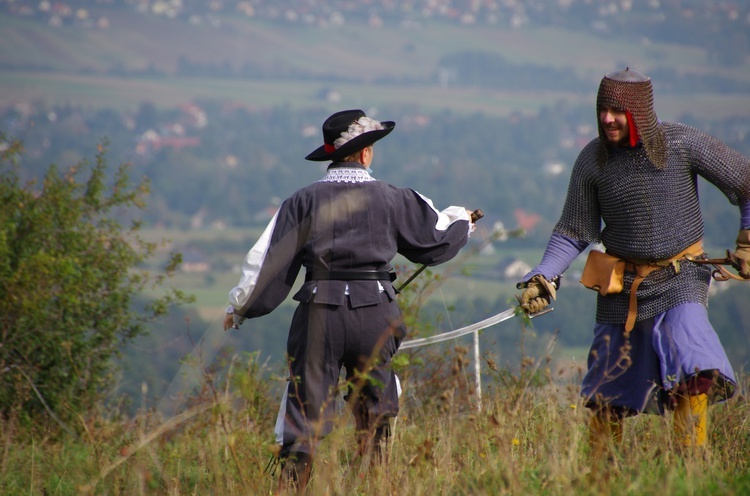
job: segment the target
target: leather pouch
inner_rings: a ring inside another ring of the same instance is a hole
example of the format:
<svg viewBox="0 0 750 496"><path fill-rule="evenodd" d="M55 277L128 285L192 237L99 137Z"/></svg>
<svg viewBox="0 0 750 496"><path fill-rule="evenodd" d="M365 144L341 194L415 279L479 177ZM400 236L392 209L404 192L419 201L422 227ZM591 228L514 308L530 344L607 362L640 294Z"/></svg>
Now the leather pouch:
<svg viewBox="0 0 750 496"><path fill-rule="evenodd" d="M620 293L623 289L623 280L625 269L625 261L603 252L596 250L590 250L580 282L587 288L597 291L602 295Z"/></svg>

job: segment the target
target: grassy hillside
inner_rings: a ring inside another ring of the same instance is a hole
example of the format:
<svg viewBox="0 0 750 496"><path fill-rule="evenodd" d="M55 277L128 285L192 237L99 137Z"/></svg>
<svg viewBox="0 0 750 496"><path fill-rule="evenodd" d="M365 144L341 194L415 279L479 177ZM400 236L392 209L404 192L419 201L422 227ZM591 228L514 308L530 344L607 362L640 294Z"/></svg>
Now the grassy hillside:
<svg viewBox="0 0 750 496"><path fill-rule="evenodd" d="M318 96L322 88L335 88L343 99L332 106L368 106L394 103L434 111L445 109L506 115L511 111L532 112L563 99L573 103L590 102L601 74L627 64L646 72L655 67L696 74L715 74L750 85L750 67L745 65L717 68L710 63L704 49L663 43L632 42L617 38L610 39L552 28L528 28L513 30L483 26L460 26L432 23L406 29L401 27L367 28L356 24L332 28L292 27L227 17L215 26L189 24L143 16L130 12L119 12L108 29L73 27L55 28L28 20L0 16L0 68L0 106L21 102L74 103L97 107L133 108L145 100L166 107L200 98L224 99L253 107L286 104L297 107L328 104ZM440 57L466 51L487 51L504 56L511 63L550 66L569 71L590 85L583 94L519 91L508 91L501 87L487 89L440 86L437 74ZM691 95L691 108L697 113L716 117L749 112L745 94L724 95L717 91ZM232 79L184 77L177 75L180 62L251 71L248 79ZM665 95L657 100L663 116L671 118L681 113L686 97Z"/></svg>
<svg viewBox="0 0 750 496"><path fill-rule="evenodd" d="M709 447L694 449L682 445L672 434L671 417L643 416L626 419L623 440L620 444L608 443L598 455L589 447L587 426L590 416L570 379L576 370L548 370L546 362L526 359L522 350L517 359L527 364L519 374L496 368L488 373L489 390L483 396L480 408L461 366L462 351L448 355L428 357L438 365L434 380L402 376L401 411L394 424L392 440L385 464L371 466L368 459L357 458L352 419L344 403L333 433L320 445L308 494L465 495L505 495L746 494L750 488L748 470L750 433L745 419L748 403L744 395L724 405L710 407ZM5 447L0 468L0 482L5 494L56 494L63 495L120 494L163 495L214 494L228 495L295 494L277 491L278 468L271 463L278 448L273 442L273 428L278 400L270 391L274 385L258 376L263 367L254 356L234 356L226 377L204 370L205 390L176 415L162 419L145 400L139 414L128 421L113 419L81 419L81 437L42 435L24 440L13 431L14 424L0 432L0 439Z"/></svg>
<svg viewBox="0 0 750 496"><path fill-rule="evenodd" d="M110 29L56 27L0 13L0 106L37 103L135 110L144 100L166 109L198 99L222 100L254 108L285 105L291 109L396 106L430 112L533 113L561 102L591 105L602 73L627 65L647 72L658 67L698 75L715 74L749 88L729 95L708 89L687 94L656 86L659 116L671 120L688 110L707 119L750 114L750 66L714 67L703 48L602 37L550 28L505 29L437 23L363 30L358 24L326 28L288 27L222 16L216 24L195 26L122 11L112 18ZM353 455L353 425L343 403L335 432L321 446L310 494L747 494L750 489L747 383L743 376L737 398L710 409L709 450L689 450L673 437L670 416L627 418L623 444L608 446L606 456L595 457L586 441L589 413L578 393L590 332L594 295L576 283L582 257L569 272L553 313L528 325L518 318L481 332L482 399L475 394L471 336L410 352L399 370L404 390L387 465L369 468ZM14 414L0 419L0 494L275 494L275 477L263 471L277 448L272 436L281 386L286 384L281 362L293 302L289 299L273 314L247 323L238 332L224 333L220 325L229 289L238 281L238 264L261 230L153 230L143 233L149 240L171 239L163 250L204 255L214 266L206 272L179 272L169 284L196 296L195 306L156 323L151 335L124 350L127 368L113 397L125 394L120 405L103 404L98 412L81 412L69 426L50 418L40 431L27 430L29 419ZM422 301L418 332L458 328L513 303L514 281L488 276L507 255L537 263L543 248L523 251L508 241L493 254L467 256L434 270L442 279ZM572 72L589 86L579 93L442 85L436 71L443 56L467 51L490 51L515 64L533 64ZM746 296L733 290L712 302L713 311L736 336L726 336L733 365L744 368L748 350ZM250 77L181 76L180 65L186 62L219 69L249 68ZM342 99L334 103L319 96L324 88L337 91ZM177 183L195 169L184 168L163 182ZM221 164L209 155L196 163ZM43 115L28 127L42 128ZM430 279L424 273L411 287ZM196 202L196 192L181 195ZM465 128L480 121L472 115ZM415 297L405 291L399 302ZM528 130L538 134L538 122Z"/></svg>

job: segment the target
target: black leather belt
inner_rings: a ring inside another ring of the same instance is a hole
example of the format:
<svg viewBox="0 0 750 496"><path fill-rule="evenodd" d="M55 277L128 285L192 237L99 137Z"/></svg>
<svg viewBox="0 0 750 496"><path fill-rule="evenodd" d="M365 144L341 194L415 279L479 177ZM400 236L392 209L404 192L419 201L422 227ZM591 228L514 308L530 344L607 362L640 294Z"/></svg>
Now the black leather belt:
<svg viewBox="0 0 750 496"><path fill-rule="evenodd" d="M374 271L362 270L358 271L350 270L334 270L330 271L326 270L307 270L305 277L305 281L318 280L341 280L345 281L354 280L378 280L391 281L395 280L396 275L394 272L382 271Z"/></svg>

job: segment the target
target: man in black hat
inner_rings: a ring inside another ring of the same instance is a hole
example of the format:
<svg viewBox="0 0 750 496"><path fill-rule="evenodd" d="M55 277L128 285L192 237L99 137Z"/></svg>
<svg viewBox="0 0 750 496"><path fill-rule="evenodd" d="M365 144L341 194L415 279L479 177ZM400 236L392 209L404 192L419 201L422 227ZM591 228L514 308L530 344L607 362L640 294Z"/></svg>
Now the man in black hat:
<svg viewBox="0 0 750 496"><path fill-rule="evenodd" d="M333 428L335 401L341 367L345 367L348 387L346 399L355 417L360 454L382 447L389 435L390 419L398 413L399 382L391 367L391 359L406 333L393 289L391 262L398 252L414 263L435 265L448 261L466 244L473 227L469 211L462 207L450 207L438 213L430 200L413 190L396 187L373 178L368 170L373 158L373 144L390 133L396 124L373 120L360 110L348 110L332 114L322 125L324 144L307 156L306 160L331 162L324 177L285 200L263 234L244 259L240 283L231 290L224 328L237 327L244 319L265 315L277 307L288 295L301 267L305 267L305 282L293 298L299 303L290 326L287 344L290 376L277 420L276 435L281 448L282 471L280 483L306 487L317 443Z"/></svg>
<svg viewBox="0 0 750 496"><path fill-rule="evenodd" d="M627 69L603 76L597 95L598 135L580 153L574 165L563 210L539 265L521 279L520 305L529 312L537 312L548 305L565 270L590 243L602 243L607 252L590 251L581 283L598 291L595 329L581 393L595 413L591 425L593 447L599 449L608 438L622 439L622 418L642 412L664 414L666 410L674 410L674 427L678 443L701 447L707 442L707 404L733 396L736 381L725 352L707 317L707 303L712 267L695 261L705 257L701 240L704 232L697 188L697 176L701 176L719 188L733 204L739 206L741 222L735 251L729 258L743 279L750 279L750 160L714 138L686 125L659 121L654 111L651 79L638 72Z"/></svg>

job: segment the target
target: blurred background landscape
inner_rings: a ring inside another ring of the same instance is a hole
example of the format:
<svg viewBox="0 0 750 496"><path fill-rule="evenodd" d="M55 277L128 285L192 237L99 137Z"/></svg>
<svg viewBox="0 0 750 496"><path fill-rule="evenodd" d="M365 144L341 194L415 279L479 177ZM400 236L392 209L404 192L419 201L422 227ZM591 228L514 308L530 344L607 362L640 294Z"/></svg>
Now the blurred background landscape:
<svg viewBox="0 0 750 496"><path fill-rule="evenodd" d="M174 380L184 354L219 328L229 289L236 284L242 259L285 196L322 176L325 166L302 159L320 144L322 120L339 109L360 108L376 119L397 121L396 131L377 145L373 173L378 179L415 189L433 199L438 208L459 204L486 213L470 245L456 261L432 272L441 282L423 302L425 329L448 331L485 318L514 304L515 280L538 261L564 202L569 171L580 149L596 135L595 96L602 75L628 66L652 76L658 117L699 127L750 157L750 4L716 0L412 0L207 1L93 0L46 1L0 0L0 132L23 141L26 150L18 166L23 179L41 178L51 163L63 169L94 156L99 143L106 142L109 164L132 163L133 174L152 181L148 206L137 216L145 221L147 238L168 240L163 252L182 251L185 262L172 284L197 296L195 306L177 309L126 350L120 392L138 391L145 380L157 399ZM558 360L585 364L595 306L595 295L577 283L583 257L567 272L554 312L533 321L533 330L524 332L515 319L482 333L483 352L508 365L517 362L519 345L529 352L544 348L556 332ZM745 370L750 356L750 287L729 281L714 285L709 313L737 371ZM255 351L280 371L292 304L287 302L273 314L244 324L240 331L215 336L224 353ZM733 247L740 213L710 184L700 181L708 252L717 257ZM501 233L522 228L525 236L504 238ZM398 260L400 274L413 268Z"/></svg>

